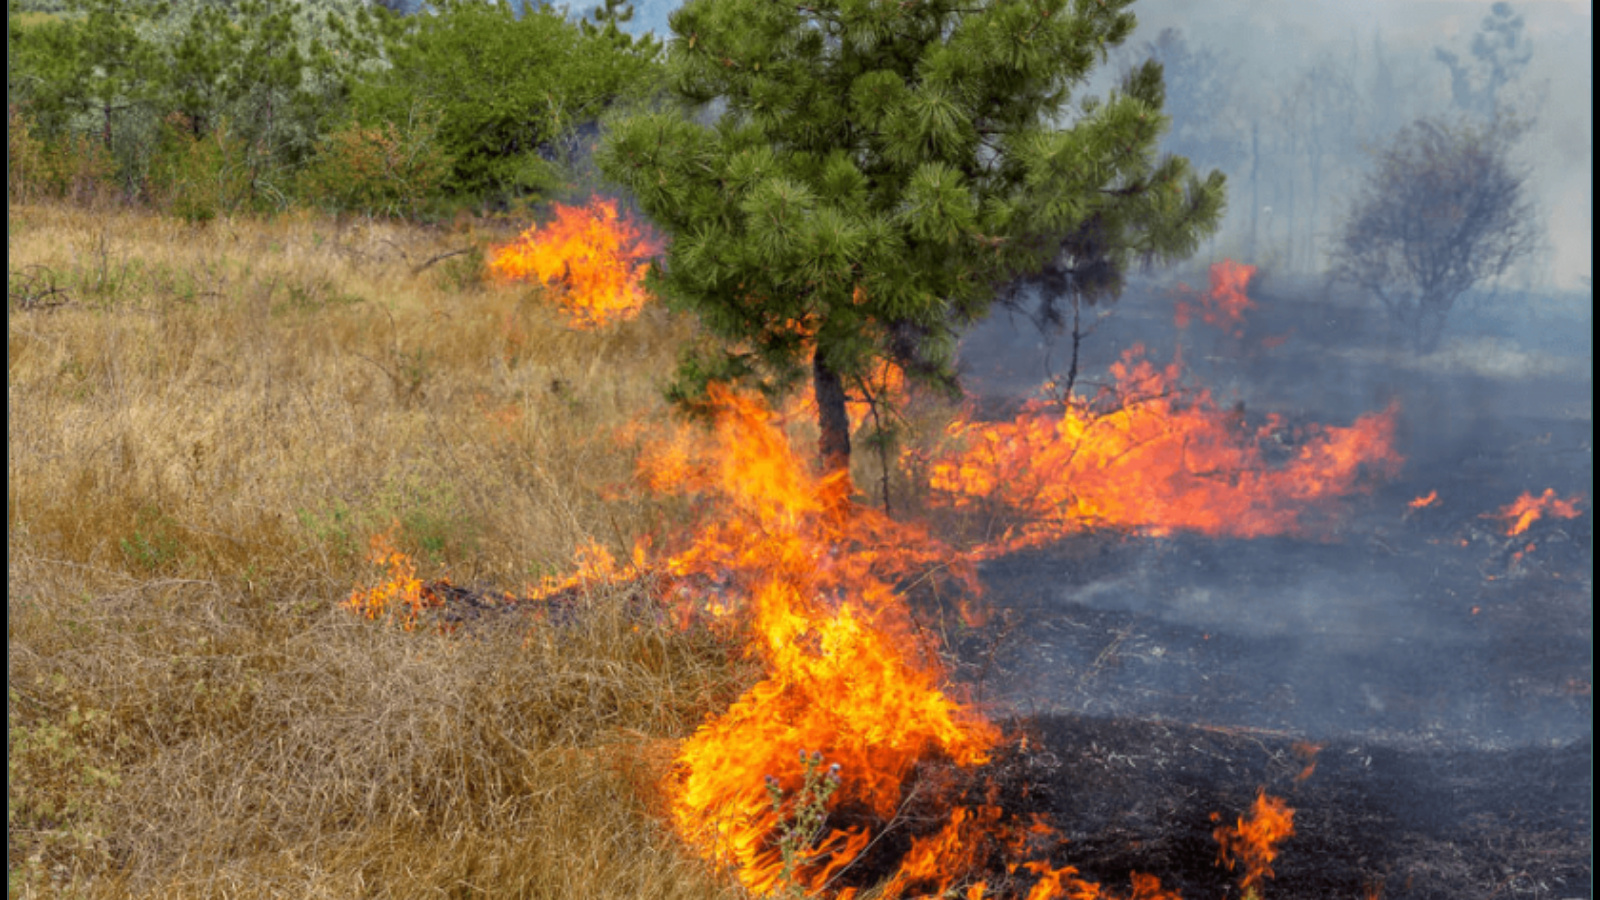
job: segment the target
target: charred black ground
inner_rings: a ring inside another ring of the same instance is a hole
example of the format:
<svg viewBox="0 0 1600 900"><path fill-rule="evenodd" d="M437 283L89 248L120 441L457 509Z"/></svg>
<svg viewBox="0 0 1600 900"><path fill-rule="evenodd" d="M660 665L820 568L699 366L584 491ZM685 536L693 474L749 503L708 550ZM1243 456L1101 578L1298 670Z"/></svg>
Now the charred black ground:
<svg viewBox="0 0 1600 900"><path fill-rule="evenodd" d="M1311 286L1257 285L1242 336L1171 325L1172 290L1137 289L1084 340L1079 386L1089 386L1134 342L1165 363L1181 345L1186 367L1226 405L1340 426L1397 400L1403 473L1350 502L1337 530L1323 539L1229 539L1094 533L993 561L982 569L992 620L956 642L962 677L1033 739L1031 756L1009 762L1028 795L1071 840L1059 857L1112 885L1125 885L1129 868L1150 872L1192 897L1231 896L1229 875L1217 868L1210 813L1236 818L1263 785L1296 808L1296 835L1286 843L1267 896L1357 898L1378 887L1386 898L1592 897L1592 384L1587 310L1525 295L1467 310L1441 352L1425 358L1384 340L1385 322L1368 306ZM964 344L967 384L989 417L1009 416L1032 386L1067 369L1070 340L1047 345L1025 320L994 320ZM1526 490L1586 498L1578 519L1543 519L1513 540L1491 515ZM1314 774L1297 784L1296 741L1322 744ZM1418 510L1407 504L1434 490L1440 499Z"/></svg>

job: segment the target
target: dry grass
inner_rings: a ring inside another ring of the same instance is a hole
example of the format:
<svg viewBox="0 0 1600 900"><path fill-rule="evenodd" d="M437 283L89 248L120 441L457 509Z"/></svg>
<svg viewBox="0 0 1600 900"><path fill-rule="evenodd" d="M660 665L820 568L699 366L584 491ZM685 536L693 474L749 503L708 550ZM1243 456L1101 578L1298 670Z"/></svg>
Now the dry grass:
<svg viewBox="0 0 1600 900"><path fill-rule="evenodd" d="M10 895L109 896L332 896L717 897L735 892L685 855L651 806L673 740L732 697L747 675L713 639L663 630L615 594L593 597L574 623L448 639L360 621L335 607L355 583L373 577L364 556L369 536L390 529L427 575L509 587L562 568L583 539L622 547L667 515L626 490L633 451L612 436L619 425L666 415L657 391L689 329L659 310L608 332L571 332L537 292L482 287L473 253L416 266L484 236L304 218L191 226L144 214L16 205L9 209L8 730Z"/></svg>

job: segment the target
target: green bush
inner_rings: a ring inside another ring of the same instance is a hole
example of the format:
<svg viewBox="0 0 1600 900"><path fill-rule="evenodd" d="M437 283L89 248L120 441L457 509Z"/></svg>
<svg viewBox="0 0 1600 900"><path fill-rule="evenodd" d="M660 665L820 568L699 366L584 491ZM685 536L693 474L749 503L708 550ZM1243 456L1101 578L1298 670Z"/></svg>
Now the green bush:
<svg viewBox="0 0 1600 900"><path fill-rule="evenodd" d="M204 136L197 136L187 120L175 112L164 124L161 142L150 169L148 186L151 199L168 212L190 222L202 222L228 215L257 200L255 170L259 162L243 139L234 136L226 119Z"/></svg>
<svg viewBox="0 0 1600 900"><path fill-rule="evenodd" d="M445 187L458 195L497 205L519 197L547 197L565 183L563 149L577 127L593 121L612 104L649 94L660 81L659 44L635 40L613 29L585 28L550 6L525 6L519 18L508 5L442 0L435 15L409 16L389 45L389 68L357 83L353 102L362 121L405 122L417 102L439 111L438 138L452 163Z"/></svg>
<svg viewBox="0 0 1600 900"><path fill-rule="evenodd" d="M358 120L332 133L322 144L309 165L301 172L297 193L303 203L372 215L409 216L417 214L438 193L450 167L450 159L437 140L438 116L420 112L407 117L404 127L388 121L381 126L363 126Z"/></svg>
<svg viewBox="0 0 1600 900"><path fill-rule="evenodd" d="M7 173L8 179L8 199L13 202L27 202L47 198L87 203L115 196L119 193L114 178L116 167L110 153L101 143L81 134L45 139L36 134L32 120L13 104L8 109Z"/></svg>

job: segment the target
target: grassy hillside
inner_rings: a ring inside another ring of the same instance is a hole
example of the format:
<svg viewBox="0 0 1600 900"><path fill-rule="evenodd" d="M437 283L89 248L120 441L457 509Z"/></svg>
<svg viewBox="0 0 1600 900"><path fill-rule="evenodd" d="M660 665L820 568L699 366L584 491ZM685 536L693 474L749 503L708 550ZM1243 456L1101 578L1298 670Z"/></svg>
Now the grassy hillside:
<svg viewBox="0 0 1600 900"><path fill-rule="evenodd" d="M11 896L580 897L701 898L733 895L681 849L651 806L673 741L731 698L750 675L723 644L639 617L621 594L590 595L571 623L443 637L360 620L337 606L355 585L378 577L365 557L370 537L385 532L416 559L420 574L512 588L561 568L586 538L619 548L671 516L626 489L634 449L613 437L618 425L666 416L657 387L690 330L658 309L607 332L569 331L537 291L483 285L480 259L488 234L299 218L193 226L137 212L12 205L9 210L8 731L8 871Z"/></svg>

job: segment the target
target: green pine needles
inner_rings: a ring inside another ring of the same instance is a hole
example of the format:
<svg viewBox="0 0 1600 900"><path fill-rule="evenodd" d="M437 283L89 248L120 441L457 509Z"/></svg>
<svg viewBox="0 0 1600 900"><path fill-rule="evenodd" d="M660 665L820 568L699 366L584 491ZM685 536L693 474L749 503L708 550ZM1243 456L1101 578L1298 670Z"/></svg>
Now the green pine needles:
<svg viewBox="0 0 1600 900"><path fill-rule="evenodd" d="M674 238L669 252L653 273L654 288L676 307L693 311L723 345L704 358L686 360L676 392L689 396L706 373L739 371L769 391L791 386L809 365L817 393L825 466L849 465L845 389L881 359L892 359L921 381L954 388L953 353L958 333L1021 277L1048 274L1052 283L1089 296L1115 293L1131 260L1186 257L1216 227L1225 201L1221 173L1199 180L1182 157L1157 158L1156 144L1164 128L1162 71L1153 61L1133 71L1104 103L1093 97L1070 108L1071 94L1135 27L1129 0L690 0L671 17L667 81L677 106L627 118L614 126L598 154L601 170L633 191L644 210Z"/></svg>

